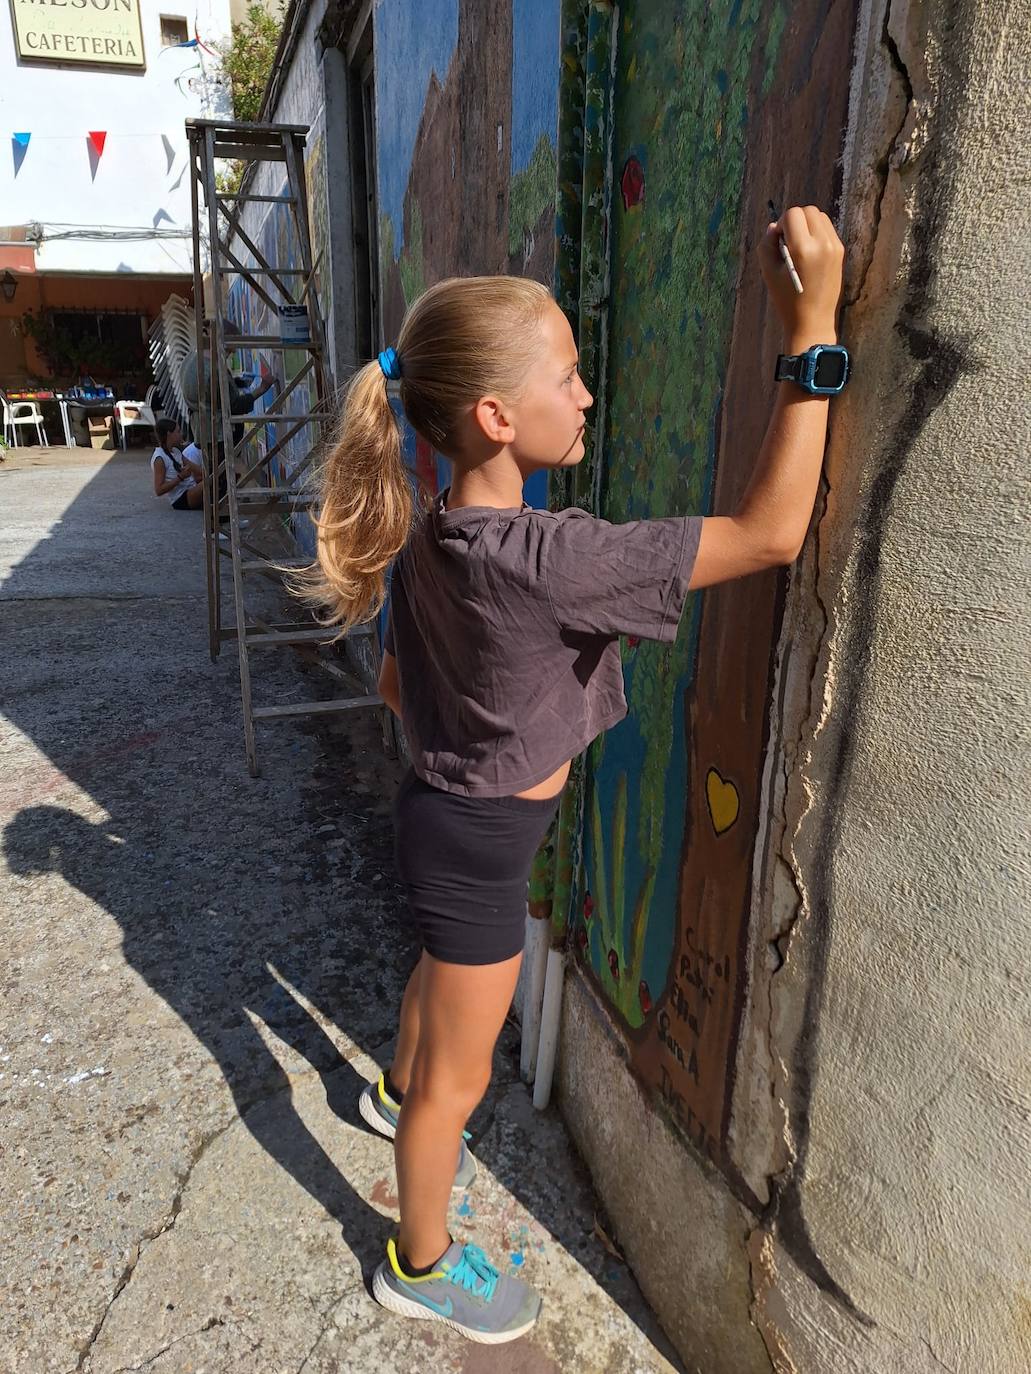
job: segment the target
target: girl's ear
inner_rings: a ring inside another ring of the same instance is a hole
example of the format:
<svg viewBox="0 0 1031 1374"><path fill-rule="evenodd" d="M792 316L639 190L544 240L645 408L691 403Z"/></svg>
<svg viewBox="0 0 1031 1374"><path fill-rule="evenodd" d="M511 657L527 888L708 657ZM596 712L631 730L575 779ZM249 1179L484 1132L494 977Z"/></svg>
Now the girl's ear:
<svg viewBox="0 0 1031 1374"><path fill-rule="evenodd" d="M512 424L510 411L497 397L485 396L478 401L473 410L473 416L476 426L491 443L506 444L511 443L515 437L515 430Z"/></svg>

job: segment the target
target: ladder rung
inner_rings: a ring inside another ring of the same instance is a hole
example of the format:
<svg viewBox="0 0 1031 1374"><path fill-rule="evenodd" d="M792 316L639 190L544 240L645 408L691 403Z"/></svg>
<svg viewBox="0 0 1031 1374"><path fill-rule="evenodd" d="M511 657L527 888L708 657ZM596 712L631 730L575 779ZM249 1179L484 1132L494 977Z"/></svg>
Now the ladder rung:
<svg viewBox="0 0 1031 1374"><path fill-rule="evenodd" d="M311 566L311 560L296 558L292 559L249 560L241 562L240 566L241 572L265 572L274 573L280 569L301 569ZM223 547L223 551L227 553L231 552Z"/></svg>
<svg viewBox="0 0 1031 1374"><path fill-rule="evenodd" d="M216 198L220 201L246 202L251 203L296 204L296 197L290 196L279 196L230 193L216 193Z"/></svg>
<svg viewBox="0 0 1031 1374"><path fill-rule="evenodd" d="M255 625L247 628L254 633L246 635L246 644L253 644L255 636L272 635L270 642L287 643L315 643L322 642L318 637L327 642L332 640L371 637L375 632L372 623L364 623L353 627L342 637L334 627L316 627L281 625L273 624L260 631ZM238 638L236 627L221 627L219 633L223 640L234 640Z"/></svg>
<svg viewBox="0 0 1031 1374"><path fill-rule="evenodd" d="M307 135L310 126L297 124L276 124L272 127L257 125L252 122L188 117L185 121L187 129L205 130L210 127L217 133L221 131L241 132L253 137L268 139L278 139L285 134Z"/></svg>
<svg viewBox="0 0 1031 1374"><path fill-rule="evenodd" d="M312 629L294 630L275 630L253 634L249 633L245 635L245 642L248 647L270 647L280 644L329 642L339 637L339 631L333 627L317 627Z"/></svg>
<svg viewBox="0 0 1031 1374"><path fill-rule="evenodd" d="M238 161L267 161L286 162L286 155L282 148L245 142L231 142L216 140L213 151L215 157Z"/></svg>
<svg viewBox="0 0 1031 1374"><path fill-rule="evenodd" d="M372 707L383 705L383 698L377 694L355 698L342 698L326 701L319 701L278 706L253 708L251 714L254 719L264 719L312 714L318 714Z"/></svg>
<svg viewBox="0 0 1031 1374"><path fill-rule="evenodd" d="M254 621L247 624L247 632L260 633L271 631L299 631L314 628L328 628L315 626L309 621L298 621L274 622ZM238 636L235 625L221 628L221 634L228 639L234 639Z"/></svg>
<svg viewBox="0 0 1031 1374"><path fill-rule="evenodd" d="M290 487L273 487L269 488L242 488L237 490L237 501L260 502L282 499L313 501L316 497L309 495L305 495Z"/></svg>
<svg viewBox="0 0 1031 1374"><path fill-rule="evenodd" d="M291 420L298 421L324 421L333 418L333 412L327 411L317 411L296 413L267 411L251 415L241 415L233 417L233 424L242 423L260 424L268 422L278 422Z"/></svg>
<svg viewBox="0 0 1031 1374"><path fill-rule="evenodd" d="M262 504L256 503L249 503L244 507L248 519L252 519L256 525L260 522L279 516L285 517L289 513L297 512L316 507L317 503L315 498L290 500L282 497L282 499L268 501Z"/></svg>
<svg viewBox="0 0 1031 1374"><path fill-rule="evenodd" d="M224 276L233 275L277 275L283 277L291 276L305 277L309 274L302 269L294 269L275 267L264 268L255 266L246 268L241 268L219 265L219 273Z"/></svg>
<svg viewBox="0 0 1031 1374"><path fill-rule="evenodd" d="M319 347L315 342L284 342L277 336L237 335L239 336L226 336L223 341L225 348L229 350L241 347L264 347L276 350L286 350L305 349L318 351Z"/></svg>
<svg viewBox="0 0 1031 1374"><path fill-rule="evenodd" d="M314 497L300 497L292 498L282 497L244 503L244 508L249 519L253 519L256 523L274 515L278 512L299 511L317 506L319 501ZM224 500L219 509L224 513L229 512Z"/></svg>
<svg viewBox="0 0 1031 1374"><path fill-rule="evenodd" d="M260 559L242 561L240 567L242 573L259 572L272 576L278 575L278 569L291 567L304 568L310 566L310 560L287 560ZM232 559L232 549L227 542L220 540L218 544L218 551L221 556L227 559Z"/></svg>

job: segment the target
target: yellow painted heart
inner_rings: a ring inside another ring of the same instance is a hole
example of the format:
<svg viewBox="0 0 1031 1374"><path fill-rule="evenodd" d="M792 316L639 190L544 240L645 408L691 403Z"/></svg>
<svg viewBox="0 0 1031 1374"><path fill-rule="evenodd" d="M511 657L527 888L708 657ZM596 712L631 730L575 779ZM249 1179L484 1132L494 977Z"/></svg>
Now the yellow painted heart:
<svg viewBox="0 0 1031 1374"><path fill-rule="evenodd" d="M735 823L739 812L739 795L733 783L724 780L716 769L712 768L707 772L706 785L707 801L713 826L717 835L724 833Z"/></svg>

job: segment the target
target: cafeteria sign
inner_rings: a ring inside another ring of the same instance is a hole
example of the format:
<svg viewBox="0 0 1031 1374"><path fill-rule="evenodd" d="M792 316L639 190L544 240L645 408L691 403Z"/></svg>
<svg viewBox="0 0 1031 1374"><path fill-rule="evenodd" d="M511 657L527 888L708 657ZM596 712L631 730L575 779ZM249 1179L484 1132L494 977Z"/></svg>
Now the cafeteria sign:
<svg viewBox="0 0 1031 1374"><path fill-rule="evenodd" d="M144 68L145 62L138 0L11 0L18 54L21 59L87 65Z"/></svg>

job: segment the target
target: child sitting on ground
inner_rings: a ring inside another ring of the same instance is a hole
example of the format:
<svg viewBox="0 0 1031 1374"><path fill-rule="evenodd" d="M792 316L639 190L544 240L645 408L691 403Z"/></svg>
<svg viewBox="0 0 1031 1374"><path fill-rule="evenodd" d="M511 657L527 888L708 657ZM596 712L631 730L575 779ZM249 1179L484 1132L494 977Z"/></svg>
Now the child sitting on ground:
<svg viewBox="0 0 1031 1374"><path fill-rule="evenodd" d="M183 436L176 422L169 418L163 417L156 422L155 431L158 443L151 458L155 496L167 496L173 510L197 510L203 508L203 469L198 463L184 456L181 447Z"/></svg>

